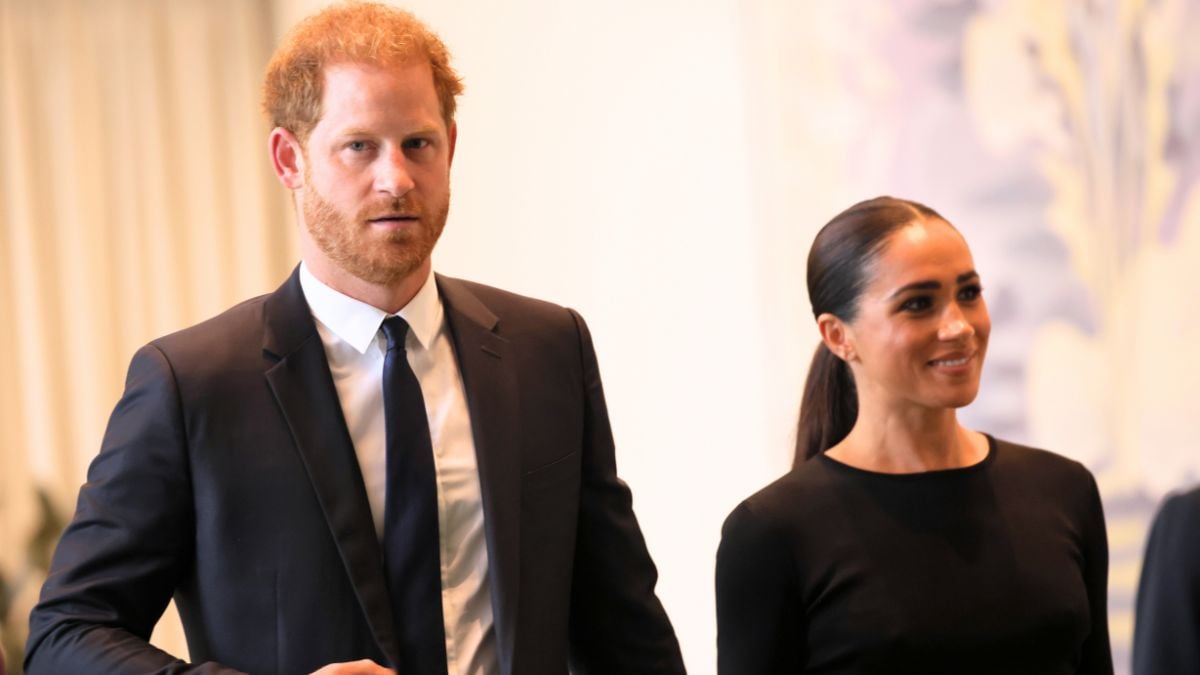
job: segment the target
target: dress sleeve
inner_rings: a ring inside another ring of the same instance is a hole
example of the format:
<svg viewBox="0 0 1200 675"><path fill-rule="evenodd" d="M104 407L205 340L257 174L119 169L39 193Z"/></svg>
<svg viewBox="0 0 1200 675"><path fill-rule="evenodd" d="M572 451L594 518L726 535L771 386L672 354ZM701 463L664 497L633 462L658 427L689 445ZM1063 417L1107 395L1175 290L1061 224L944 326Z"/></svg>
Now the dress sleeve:
<svg viewBox="0 0 1200 675"><path fill-rule="evenodd" d="M1093 476L1087 471L1086 476L1087 482L1082 526L1083 540L1083 572L1087 591L1091 624L1089 634L1083 645L1078 673L1082 675L1112 675L1113 665L1108 626L1107 604L1108 571L1109 559L1106 526L1099 492Z"/></svg>
<svg viewBox="0 0 1200 675"><path fill-rule="evenodd" d="M1155 518L1148 540L1137 595L1133 655L1133 675L1164 675L1200 672L1200 577L1200 490L1168 498Z"/></svg>
<svg viewBox="0 0 1200 675"><path fill-rule="evenodd" d="M716 591L718 659L718 675L761 675L797 672L804 660L795 572L791 553L785 542L766 520L755 514L744 502L735 509L725 521L716 562Z"/></svg>

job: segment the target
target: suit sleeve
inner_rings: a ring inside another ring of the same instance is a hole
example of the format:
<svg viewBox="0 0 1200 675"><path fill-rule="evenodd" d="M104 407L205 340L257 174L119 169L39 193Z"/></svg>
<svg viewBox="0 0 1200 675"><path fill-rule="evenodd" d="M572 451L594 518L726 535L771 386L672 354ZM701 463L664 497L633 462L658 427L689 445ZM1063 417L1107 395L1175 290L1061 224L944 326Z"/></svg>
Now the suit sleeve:
<svg viewBox="0 0 1200 675"><path fill-rule="evenodd" d="M764 520L743 503L730 514L723 527L716 565L716 590L718 669L719 675L763 675L801 672L804 663L803 644L795 637L803 633L797 626L795 577L790 555L783 541Z"/></svg>
<svg viewBox="0 0 1200 675"><path fill-rule="evenodd" d="M30 675L65 673L234 673L213 663L190 665L148 644L149 637L172 595L185 565L192 561L193 511L180 399L170 365L161 351L150 344L135 354L128 373L125 391L110 418L100 452L88 470L88 479L80 491L75 515L60 539L38 604L31 613L25 668Z"/></svg>
<svg viewBox="0 0 1200 675"><path fill-rule="evenodd" d="M1149 535L1137 594L1133 654L1133 675L1163 675L1200 672L1200 546L1200 490L1167 498L1155 519Z"/></svg>
<svg viewBox="0 0 1200 675"><path fill-rule="evenodd" d="M572 672L580 673L664 674L685 672L676 636L655 591L657 574L632 509L631 490L617 477L614 445L595 354L589 332L581 317L572 311L580 337L585 406L581 493L572 590L570 623Z"/></svg>
<svg viewBox="0 0 1200 675"><path fill-rule="evenodd" d="M1096 483L1090 472L1087 472L1087 490L1085 496L1085 514L1083 524L1084 579L1088 596L1091 625L1089 634L1083 645L1078 673L1082 675L1111 675L1114 671L1108 626L1107 601L1109 555L1106 529L1102 503Z"/></svg>

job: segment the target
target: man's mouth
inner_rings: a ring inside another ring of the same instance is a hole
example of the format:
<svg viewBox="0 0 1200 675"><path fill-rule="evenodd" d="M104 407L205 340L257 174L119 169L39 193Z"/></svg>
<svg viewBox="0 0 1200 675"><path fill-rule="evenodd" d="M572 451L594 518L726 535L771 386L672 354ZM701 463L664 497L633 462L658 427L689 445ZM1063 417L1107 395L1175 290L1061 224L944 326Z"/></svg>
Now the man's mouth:
<svg viewBox="0 0 1200 675"><path fill-rule="evenodd" d="M387 214L370 218L368 222L389 221L417 220L417 216L406 214Z"/></svg>
<svg viewBox="0 0 1200 675"><path fill-rule="evenodd" d="M376 225L395 226L416 222L420 219L417 216L404 214L389 214L370 218L366 222Z"/></svg>

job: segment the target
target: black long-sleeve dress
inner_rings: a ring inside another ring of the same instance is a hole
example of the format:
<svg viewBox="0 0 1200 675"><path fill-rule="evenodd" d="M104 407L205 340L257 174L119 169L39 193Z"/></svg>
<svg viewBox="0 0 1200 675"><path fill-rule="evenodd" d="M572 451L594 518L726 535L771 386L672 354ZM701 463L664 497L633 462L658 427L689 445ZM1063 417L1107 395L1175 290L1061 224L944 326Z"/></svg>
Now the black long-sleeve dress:
<svg viewBox="0 0 1200 675"><path fill-rule="evenodd" d="M766 675L778 673L1002 673L1007 674L1112 673L1106 605L1108 553L1102 506L1094 479L1084 466L1055 454L989 438L989 453L982 462L966 468L897 475L858 470L823 455L806 462L739 505L725 521L716 574L720 675Z"/></svg>

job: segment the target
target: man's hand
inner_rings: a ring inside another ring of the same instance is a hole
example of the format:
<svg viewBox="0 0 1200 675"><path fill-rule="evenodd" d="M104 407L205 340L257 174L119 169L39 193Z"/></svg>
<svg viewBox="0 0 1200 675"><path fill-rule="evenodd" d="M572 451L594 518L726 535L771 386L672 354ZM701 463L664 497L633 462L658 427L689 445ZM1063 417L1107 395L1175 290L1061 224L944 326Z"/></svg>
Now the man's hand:
<svg viewBox="0 0 1200 675"><path fill-rule="evenodd" d="M328 664L310 675L395 675L395 671L381 666L369 659L364 659L359 661Z"/></svg>

